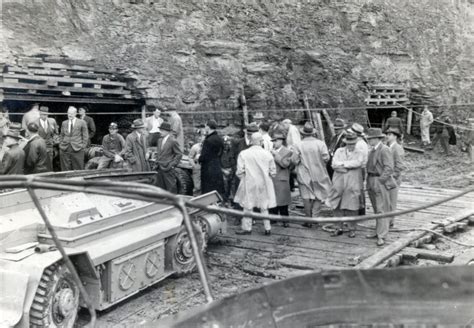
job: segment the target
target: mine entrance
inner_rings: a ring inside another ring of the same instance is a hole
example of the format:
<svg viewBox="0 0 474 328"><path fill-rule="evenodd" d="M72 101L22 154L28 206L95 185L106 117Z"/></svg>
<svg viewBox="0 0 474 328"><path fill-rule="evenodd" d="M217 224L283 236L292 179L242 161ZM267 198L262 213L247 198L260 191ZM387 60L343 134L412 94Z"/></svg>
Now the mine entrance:
<svg viewBox="0 0 474 328"><path fill-rule="evenodd" d="M402 86L390 84L380 84L372 86L369 95L366 99L368 121L369 127L382 128L387 118L391 116L392 111L397 111L397 116L401 118L404 123L407 119L407 113L406 109L410 102L408 98L406 89Z"/></svg>
<svg viewBox="0 0 474 328"><path fill-rule="evenodd" d="M97 131L92 143L100 143L104 135L108 133L108 126L110 122L118 123L121 133L127 134L132 120L140 116L140 109L144 103L143 99L133 86L134 81L117 72L95 67L91 64L79 63L62 58L61 60L44 57L26 57L17 59L15 63L3 66L0 76L0 90L3 98L2 105L9 111L10 121L21 122L22 115L28 111L35 102L49 107L50 116L56 119L59 126L65 118L67 108L72 105L76 107L85 106L89 115L94 119Z"/></svg>

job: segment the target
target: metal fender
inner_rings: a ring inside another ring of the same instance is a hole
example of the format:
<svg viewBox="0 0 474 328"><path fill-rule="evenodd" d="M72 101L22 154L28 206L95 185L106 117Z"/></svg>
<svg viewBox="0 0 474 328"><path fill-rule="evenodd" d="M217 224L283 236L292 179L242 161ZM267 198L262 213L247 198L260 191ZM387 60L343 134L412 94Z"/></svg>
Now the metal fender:
<svg viewBox="0 0 474 328"><path fill-rule="evenodd" d="M20 321L22 317L22 310L24 306L28 285L28 274L12 271L0 269L0 313L2 314L0 317L0 327L12 327Z"/></svg>

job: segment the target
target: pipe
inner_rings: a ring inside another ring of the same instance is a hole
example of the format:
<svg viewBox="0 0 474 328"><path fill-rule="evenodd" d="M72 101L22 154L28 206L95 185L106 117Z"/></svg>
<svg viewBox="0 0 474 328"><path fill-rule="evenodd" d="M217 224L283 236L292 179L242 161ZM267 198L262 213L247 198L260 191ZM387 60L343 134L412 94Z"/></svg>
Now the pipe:
<svg viewBox="0 0 474 328"><path fill-rule="evenodd" d="M89 296L83 285L81 280L74 266L59 240L57 235L49 219L44 211L38 198L35 192L31 187L27 187L28 191L44 222L57 248L61 254L66 265L68 269L72 275L75 282L76 283L91 316L91 319L88 325L88 327L94 328L96 321L96 313Z"/></svg>

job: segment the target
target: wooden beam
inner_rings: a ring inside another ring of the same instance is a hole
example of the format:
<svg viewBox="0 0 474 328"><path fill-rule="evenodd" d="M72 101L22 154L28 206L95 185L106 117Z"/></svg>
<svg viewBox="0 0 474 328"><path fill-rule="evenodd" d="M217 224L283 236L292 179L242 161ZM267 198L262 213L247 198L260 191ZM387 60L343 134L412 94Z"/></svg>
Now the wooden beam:
<svg viewBox="0 0 474 328"><path fill-rule="evenodd" d="M54 91L63 92L61 91L66 91L80 93L108 94L121 95L127 95L131 94L131 90L109 89L103 89L91 88L77 87L46 85L35 84L23 83L12 83L0 82L0 88L3 89L29 90Z"/></svg>
<svg viewBox="0 0 474 328"><path fill-rule="evenodd" d="M426 152L422 149L414 147L403 145L403 148L406 150L419 153L423 153Z"/></svg>
<svg viewBox="0 0 474 328"><path fill-rule="evenodd" d="M406 133L409 135L411 134L412 122L413 114L413 110L410 106L408 109L407 124L407 129Z"/></svg>
<svg viewBox="0 0 474 328"><path fill-rule="evenodd" d="M246 99L244 92L244 88L242 86L241 91L241 103L243 114L244 123L244 127L246 127L249 123L248 111Z"/></svg>
<svg viewBox="0 0 474 328"><path fill-rule="evenodd" d="M33 75L21 74L3 73L2 75L5 80L14 79L22 80L41 81L45 82L46 81L54 81L66 83L73 83L94 84L98 84L112 86L117 86L126 87L126 83L118 81L93 80L89 79L77 78L66 77L50 76L45 76Z"/></svg>
<svg viewBox="0 0 474 328"><path fill-rule="evenodd" d="M3 101L20 101L43 102L49 102L72 103L80 103L103 104L130 105L138 105L142 103L142 99L134 99L112 98L83 97L65 96L46 96L38 94L13 94L3 93Z"/></svg>
<svg viewBox="0 0 474 328"><path fill-rule="evenodd" d="M327 110L326 109L322 109L322 112L325 119L328 125L329 130L330 134L330 136L328 137L332 138L335 134L334 126L332 122L331 118Z"/></svg>
<svg viewBox="0 0 474 328"><path fill-rule="evenodd" d="M356 266L356 268L361 269L365 269L372 268L394 255L413 242L418 239L422 237L428 233L427 231L415 231L410 233L404 238L400 239L393 243L387 246L380 251L374 254L363 261ZM456 214L448 218L450 222L457 222L462 220L474 214L474 208L470 208ZM430 230L433 230L441 226L441 224L432 224L425 227Z"/></svg>

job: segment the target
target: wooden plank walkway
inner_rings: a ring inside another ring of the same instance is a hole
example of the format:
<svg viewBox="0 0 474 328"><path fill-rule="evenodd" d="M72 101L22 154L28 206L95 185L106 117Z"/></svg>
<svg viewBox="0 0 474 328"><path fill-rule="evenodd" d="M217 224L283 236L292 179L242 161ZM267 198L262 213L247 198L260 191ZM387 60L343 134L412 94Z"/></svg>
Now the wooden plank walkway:
<svg viewBox="0 0 474 328"><path fill-rule="evenodd" d="M261 223L254 225L253 234L241 236L234 233L239 227L229 222L227 234L219 237L217 241L209 246L207 259L211 265L217 263L222 266L237 266L245 271L251 271L257 275L281 278L296 274L302 274L301 270L309 270L343 268L352 267L382 249L376 245L374 240L365 239L365 235L371 232L375 225L374 221L365 221L358 225L356 238L348 238L346 234L334 238L320 227L309 229L297 224L290 224L290 228L285 228L278 224L272 225L272 236L263 236L263 227ZM440 205L396 218L395 228L400 230L426 227L433 222L440 221L465 209L474 207L474 193L469 193L462 197ZM453 195L459 191L451 190L405 185L400 189L398 210L409 209ZM390 231L385 247L406 236L409 232ZM294 213L302 212L299 208L295 208L295 201L292 207ZM368 199L368 213L373 213Z"/></svg>

